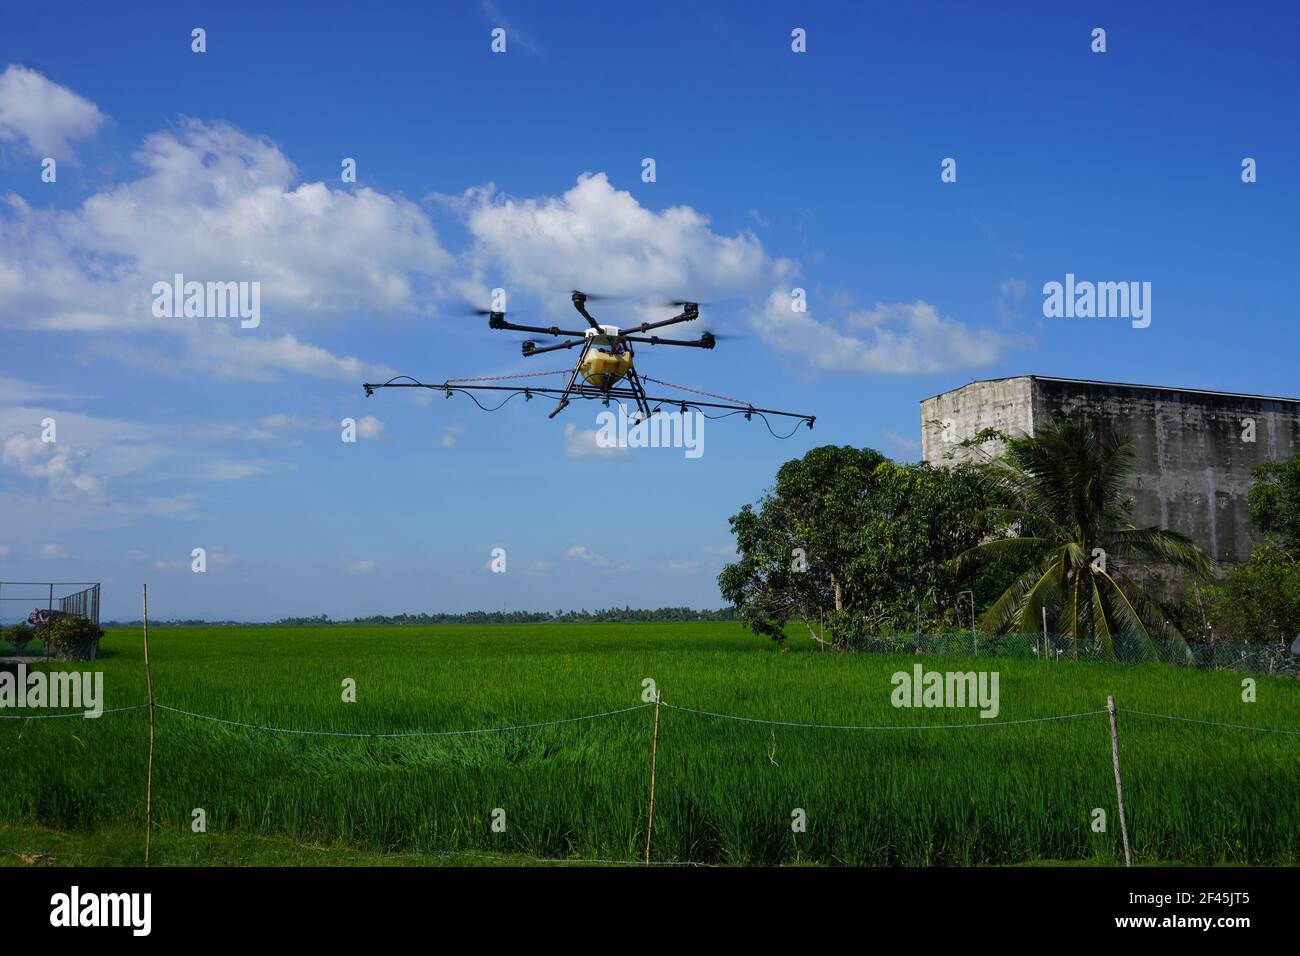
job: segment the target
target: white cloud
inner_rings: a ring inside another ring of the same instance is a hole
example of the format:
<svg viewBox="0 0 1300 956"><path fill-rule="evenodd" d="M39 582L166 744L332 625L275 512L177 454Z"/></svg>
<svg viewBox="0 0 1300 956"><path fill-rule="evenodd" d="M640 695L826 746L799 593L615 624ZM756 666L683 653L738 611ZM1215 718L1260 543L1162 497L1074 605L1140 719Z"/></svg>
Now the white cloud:
<svg viewBox="0 0 1300 956"><path fill-rule="evenodd" d="M264 428L255 428L233 423L214 422L191 426L188 433L203 441L215 442L224 441L245 441L268 442L277 438L273 432Z"/></svg>
<svg viewBox="0 0 1300 956"><path fill-rule="evenodd" d="M106 120L95 104L33 70L17 65L10 65L0 77L0 141L23 143L34 155L62 160L74 159L71 142L92 137Z"/></svg>
<svg viewBox="0 0 1300 956"><path fill-rule="evenodd" d="M12 553L12 548L7 545L0 545L0 560L6 560Z"/></svg>
<svg viewBox="0 0 1300 956"><path fill-rule="evenodd" d="M566 556L582 560L597 567L606 567L609 563L609 559L602 555L593 552L583 545L574 545L567 549Z"/></svg>
<svg viewBox="0 0 1300 956"><path fill-rule="evenodd" d="M0 474L6 472L40 485L38 490L0 482L0 515L4 515L6 532L30 541L48 528L85 530L119 526L141 519L192 517L202 499L192 491L162 496L153 490L161 482L232 481L284 467L273 461L216 456L207 442L208 436L226 433L224 426L187 426L122 420L48 408L0 405ZM40 422L48 416L57 420L58 442L42 443Z"/></svg>
<svg viewBox="0 0 1300 956"><path fill-rule="evenodd" d="M204 547L205 573L217 569L230 567L239 563L239 558L228 551L221 545L209 547ZM159 559L152 562L152 567L159 571L187 571L193 573L193 563L196 558L188 551L185 557L168 560Z"/></svg>
<svg viewBox="0 0 1300 956"><path fill-rule="evenodd" d="M821 371L910 374L939 372L965 367L986 365L997 361L1012 344L1005 336L988 329L973 329L953 319L941 317L933 306L919 299L916 303L878 304L872 309L853 312L844 321L844 331L826 322L818 321L811 311L801 313L792 311L789 290L775 289L762 310L751 314L750 322L764 341L783 351L802 357L812 370Z"/></svg>
<svg viewBox="0 0 1300 956"><path fill-rule="evenodd" d="M7 437L0 452L0 463L26 477L47 481L50 495L55 498L82 496L94 497L102 493L102 483L84 470L89 454L83 450L75 449L66 443L44 442L39 437L14 434Z"/></svg>
<svg viewBox="0 0 1300 956"><path fill-rule="evenodd" d="M383 422L374 416L366 415L357 420L357 435L362 438L371 439L376 439L380 437L384 428Z"/></svg>
<svg viewBox="0 0 1300 956"><path fill-rule="evenodd" d="M426 315L453 260L441 245L426 213L415 203L365 187L335 189L321 182L299 184L294 166L275 144L225 125L185 120L176 131L151 134L135 156L144 171L136 178L95 193L74 209L35 208L13 193L0 198L0 325L37 330L147 330L179 338L180 350L118 341L105 348L119 358L178 374L191 369L227 379L272 379L281 371L344 380L392 372L351 356L337 356L300 338L298 327L356 315ZM171 281L178 272L189 281L244 281L261 283L260 327L242 330L234 319L154 318L152 284Z"/></svg>
<svg viewBox="0 0 1300 956"><path fill-rule="evenodd" d="M66 559L68 555L65 549L61 545L50 543L43 546L41 550L41 556L46 559Z"/></svg>
<svg viewBox="0 0 1300 956"><path fill-rule="evenodd" d="M566 455L572 458L588 458L592 457L609 458L627 458L630 454L629 448L613 445L601 445L598 439L599 433L597 429L579 429L572 421L565 424L563 433Z"/></svg>
<svg viewBox="0 0 1300 956"><path fill-rule="evenodd" d="M459 437L464 431L464 426L457 424L449 424L443 426L443 434L441 438L441 445L446 448L451 448L455 446Z"/></svg>
<svg viewBox="0 0 1300 956"><path fill-rule="evenodd" d="M67 400L78 397L70 394L66 389L12 377L0 375L0 403L15 402L44 401L55 399Z"/></svg>
<svg viewBox="0 0 1300 956"><path fill-rule="evenodd" d="M670 573L691 573L697 571L700 566L700 562L695 560L669 560L661 566L661 570Z"/></svg>
<svg viewBox="0 0 1300 956"><path fill-rule="evenodd" d="M367 573L373 570L377 563L374 559L363 559L350 566L349 570L355 573Z"/></svg>
<svg viewBox="0 0 1300 956"><path fill-rule="evenodd" d="M473 260L499 268L512 288L524 289L546 297L546 304L568 309L567 292L573 289L632 296L681 296L704 301L755 290L775 266L766 256L759 240L748 231L729 237L713 233L708 217L685 205L656 212L645 208L627 191L615 190L604 173L582 175L575 186L559 197L519 199L499 195L492 186L467 192L461 204L474 241Z"/></svg>

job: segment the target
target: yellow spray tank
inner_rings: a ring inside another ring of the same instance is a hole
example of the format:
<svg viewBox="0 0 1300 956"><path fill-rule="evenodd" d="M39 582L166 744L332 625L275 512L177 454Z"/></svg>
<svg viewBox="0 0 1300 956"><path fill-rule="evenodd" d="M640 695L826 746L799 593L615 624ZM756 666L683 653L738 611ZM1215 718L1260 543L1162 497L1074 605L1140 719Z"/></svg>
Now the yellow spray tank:
<svg viewBox="0 0 1300 956"><path fill-rule="evenodd" d="M586 334L592 343L580 365L580 374L587 383L602 390L610 388L625 377L632 368L633 362L631 352L625 349L617 354L601 346L613 347L617 340L619 328L611 326L601 326L600 330L593 329L587 330Z"/></svg>

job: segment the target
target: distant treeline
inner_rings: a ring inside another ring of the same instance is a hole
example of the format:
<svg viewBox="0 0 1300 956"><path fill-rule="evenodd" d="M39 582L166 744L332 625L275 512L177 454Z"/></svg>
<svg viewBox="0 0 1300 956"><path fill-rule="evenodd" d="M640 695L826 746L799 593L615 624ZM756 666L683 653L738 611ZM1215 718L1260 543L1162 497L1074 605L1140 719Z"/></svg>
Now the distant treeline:
<svg viewBox="0 0 1300 956"><path fill-rule="evenodd" d="M558 610L554 612L524 611L475 611L463 613L429 613L367 616L335 621L327 615L283 618L273 622L211 621L192 619L152 620L153 625L174 627L195 626L240 626L392 625L477 624L585 623L726 621L735 619L734 607L715 610L701 610L685 607L669 607L650 610L625 607L594 610ZM103 621L103 627L141 627L142 621Z"/></svg>

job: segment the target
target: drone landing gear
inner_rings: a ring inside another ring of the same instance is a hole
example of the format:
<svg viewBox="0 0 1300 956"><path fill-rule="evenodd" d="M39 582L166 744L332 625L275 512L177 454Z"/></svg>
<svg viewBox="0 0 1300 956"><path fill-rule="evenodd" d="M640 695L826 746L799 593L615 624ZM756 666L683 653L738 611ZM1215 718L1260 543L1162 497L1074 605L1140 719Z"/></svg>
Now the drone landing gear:
<svg viewBox="0 0 1300 956"><path fill-rule="evenodd" d="M644 388L634 368L630 368L627 374L627 378L630 386L634 392L640 418L640 421L646 421L655 413L649 406Z"/></svg>
<svg viewBox="0 0 1300 956"><path fill-rule="evenodd" d="M569 395L573 388L577 378L583 367L584 360L592 346L593 338L588 336L585 340L575 366L570 375L564 390L555 409L548 415L548 419L554 419L569 403Z"/></svg>

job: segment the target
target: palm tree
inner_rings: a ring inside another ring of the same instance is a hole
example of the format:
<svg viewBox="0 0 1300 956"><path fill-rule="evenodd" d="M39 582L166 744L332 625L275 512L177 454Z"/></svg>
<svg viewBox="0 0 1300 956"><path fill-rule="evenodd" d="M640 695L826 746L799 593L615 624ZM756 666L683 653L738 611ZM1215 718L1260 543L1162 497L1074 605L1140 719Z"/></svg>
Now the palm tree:
<svg viewBox="0 0 1300 956"><path fill-rule="evenodd" d="M1009 535L989 540L960 554L952 563L957 572L998 558L1032 563L985 613L980 626L989 633L1037 632L1044 608L1073 640L1076 660L1080 640L1092 639L1100 652L1113 657L1115 636L1121 633L1181 640L1181 634L1167 621L1162 608L1125 570L1136 562L1165 565L1205 576L1211 572L1211 562L1185 535L1157 528L1139 528L1130 522L1126 483L1136 458L1133 447L1078 422L1040 427L1036 435L1005 438L1006 453L985 468L995 499L1006 506L989 509L987 515L1009 526Z"/></svg>

